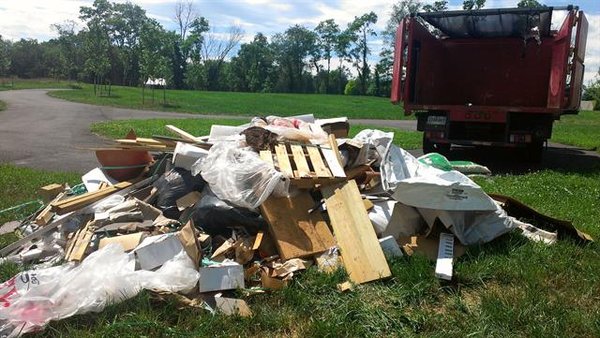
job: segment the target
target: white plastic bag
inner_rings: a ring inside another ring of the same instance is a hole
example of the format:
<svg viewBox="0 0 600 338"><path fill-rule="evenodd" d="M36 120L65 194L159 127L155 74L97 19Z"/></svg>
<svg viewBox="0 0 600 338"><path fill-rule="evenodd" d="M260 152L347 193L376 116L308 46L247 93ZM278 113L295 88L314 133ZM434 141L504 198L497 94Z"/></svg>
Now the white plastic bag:
<svg viewBox="0 0 600 338"><path fill-rule="evenodd" d="M289 179L279 172L272 168L264 161L250 147L239 147L237 142L219 142L212 146L206 158L201 162L195 163L192 167L192 174L196 176L199 171L216 196L220 199L228 201L235 205L251 209L257 208L273 193L278 196L287 196L289 188Z"/></svg>
<svg viewBox="0 0 600 338"><path fill-rule="evenodd" d="M183 250L173 258L156 271L135 271L135 261L132 255L125 253L119 244L111 244L93 253L77 266L71 263L51 268L22 272L0 286L0 299L4 300L0 309L0 336L16 337L23 333L39 330L51 320L57 320L84 313L102 311L107 305L131 298L144 289L175 292L190 290L196 286L199 274L190 258Z"/></svg>

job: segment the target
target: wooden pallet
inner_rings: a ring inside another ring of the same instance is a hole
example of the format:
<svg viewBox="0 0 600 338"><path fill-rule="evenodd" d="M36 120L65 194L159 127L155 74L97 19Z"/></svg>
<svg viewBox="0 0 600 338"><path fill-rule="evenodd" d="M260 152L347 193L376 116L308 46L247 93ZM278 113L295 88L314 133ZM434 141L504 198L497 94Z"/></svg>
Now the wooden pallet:
<svg viewBox="0 0 600 338"><path fill-rule="evenodd" d="M313 187L318 184L323 185L331 184L346 180L346 175L339 159L337 147L331 147L331 142L329 147L313 145L303 145L297 144L281 143L274 146L274 151L268 150L260 151L260 157L272 167L278 170L291 179L291 183L296 186L302 188L308 188Z"/></svg>

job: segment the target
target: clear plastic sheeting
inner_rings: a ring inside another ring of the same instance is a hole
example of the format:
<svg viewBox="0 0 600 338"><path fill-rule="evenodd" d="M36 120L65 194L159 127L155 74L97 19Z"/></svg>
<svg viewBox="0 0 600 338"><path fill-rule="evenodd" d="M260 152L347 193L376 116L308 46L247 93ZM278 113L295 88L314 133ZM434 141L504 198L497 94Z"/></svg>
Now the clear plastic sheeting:
<svg viewBox="0 0 600 338"><path fill-rule="evenodd" d="M21 272L0 286L0 336L17 337L24 333L39 330L51 320L59 320L78 314L102 311L107 305L119 302L133 297L144 289L173 292L188 291L192 290L198 282L199 274L190 258L183 250L156 271L135 270L135 261L133 255L125 253L119 244L111 244L91 254L78 267L70 263L51 268Z"/></svg>
<svg viewBox="0 0 600 338"><path fill-rule="evenodd" d="M250 209L255 209L259 206L272 194L279 196L287 196L289 188L289 180L280 172L272 168L264 161L250 147L240 147L238 142L219 142L212 146L207 156L203 161L196 163L192 166L192 174L196 176L199 172L218 198L230 202L234 205Z"/></svg>

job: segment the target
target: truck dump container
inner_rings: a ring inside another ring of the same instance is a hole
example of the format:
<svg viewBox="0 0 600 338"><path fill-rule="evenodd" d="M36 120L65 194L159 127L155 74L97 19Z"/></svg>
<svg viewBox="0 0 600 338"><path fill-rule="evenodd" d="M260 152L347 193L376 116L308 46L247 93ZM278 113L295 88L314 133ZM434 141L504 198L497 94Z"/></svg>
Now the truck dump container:
<svg viewBox="0 0 600 338"><path fill-rule="evenodd" d="M581 97L584 66L585 45L588 23L583 13L576 6L561 7L494 9L421 13L404 18L397 30L396 37L391 100L395 103L403 102L405 114L415 114L418 120L418 130L423 132L423 148L425 152L448 152L452 144L460 145L500 146L529 149L531 159L540 159L545 141L551 137L553 121L559 119L562 114L577 113ZM561 26L555 28L551 25L553 13L567 13Z"/></svg>

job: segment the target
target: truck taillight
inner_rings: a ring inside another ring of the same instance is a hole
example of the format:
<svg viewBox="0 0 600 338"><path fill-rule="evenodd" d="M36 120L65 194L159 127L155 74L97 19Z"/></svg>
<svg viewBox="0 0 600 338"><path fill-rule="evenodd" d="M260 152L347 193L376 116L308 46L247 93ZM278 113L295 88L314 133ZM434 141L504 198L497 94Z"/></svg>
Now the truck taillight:
<svg viewBox="0 0 600 338"><path fill-rule="evenodd" d="M446 134L442 131L426 131L425 134L427 139L444 139L445 135Z"/></svg>
<svg viewBox="0 0 600 338"><path fill-rule="evenodd" d="M509 139L510 143L531 143L532 141L532 136L529 134L510 134Z"/></svg>

